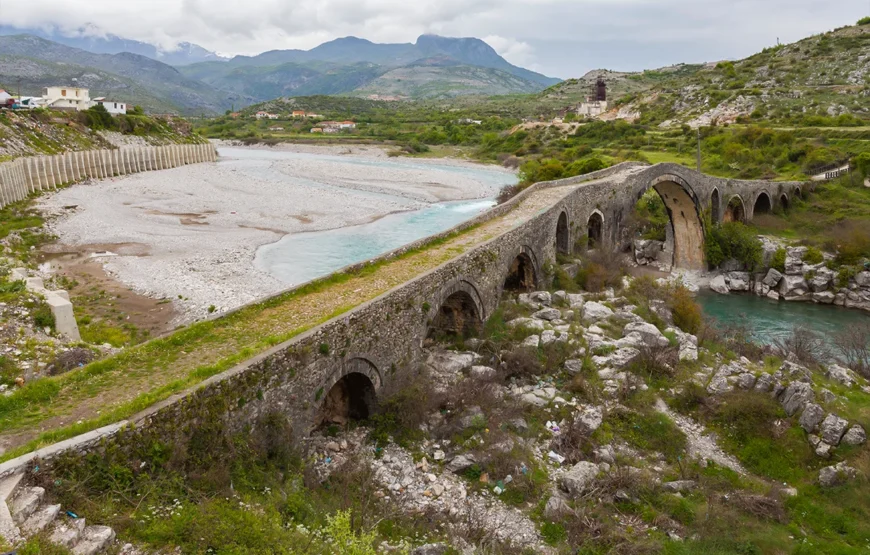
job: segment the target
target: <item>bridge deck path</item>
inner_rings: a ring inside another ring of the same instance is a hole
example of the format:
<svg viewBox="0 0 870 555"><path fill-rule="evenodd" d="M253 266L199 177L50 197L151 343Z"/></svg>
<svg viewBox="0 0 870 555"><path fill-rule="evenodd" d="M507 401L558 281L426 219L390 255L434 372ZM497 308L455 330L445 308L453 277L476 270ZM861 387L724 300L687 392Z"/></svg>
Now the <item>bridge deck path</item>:
<svg viewBox="0 0 870 555"><path fill-rule="evenodd" d="M58 377L41 380L0 401L0 445L8 457L126 418L171 395L185 390L208 378L382 294L527 221L555 204L576 189L596 182L538 189L530 194L510 212L459 234L443 242L383 263L374 269L311 291L285 294L263 304L250 306L209 322L196 324L165 337L126 350L118 355Z"/></svg>

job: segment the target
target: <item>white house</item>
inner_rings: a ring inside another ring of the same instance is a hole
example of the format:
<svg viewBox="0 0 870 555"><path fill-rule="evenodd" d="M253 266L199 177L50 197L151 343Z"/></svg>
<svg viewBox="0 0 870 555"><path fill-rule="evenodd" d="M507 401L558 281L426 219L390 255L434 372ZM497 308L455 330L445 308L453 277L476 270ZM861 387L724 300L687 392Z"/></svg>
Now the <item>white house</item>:
<svg viewBox="0 0 870 555"><path fill-rule="evenodd" d="M48 87L44 89L43 97L45 100L46 107L53 109L84 111L91 106L91 100L89 96L89 91L87 88L54 86L56 87Z"/></svg>
<svg viewBox="0 0 870 555"><path fill-rule="evenodd" d="M8 93L4 90L0 89L0 104L4 104L6 103L8 99L13 98L13 96Z"/></svg>
<svg viewBox="0 0 870 555"><path fill-rule="evenodd" d="M587 99L587 102L581 103L577 110L577 115L593 118L597 117L608 111L608 105L607 101L600 101L589 99Z"/></svg>
<svg viewBox="0 0 870 555"><path fill-rule="evenodd" d="M126 114L127 106L125 103L103 97L98 97L93 99L92 106L99 104L103 106L110 114Z"/></svg>

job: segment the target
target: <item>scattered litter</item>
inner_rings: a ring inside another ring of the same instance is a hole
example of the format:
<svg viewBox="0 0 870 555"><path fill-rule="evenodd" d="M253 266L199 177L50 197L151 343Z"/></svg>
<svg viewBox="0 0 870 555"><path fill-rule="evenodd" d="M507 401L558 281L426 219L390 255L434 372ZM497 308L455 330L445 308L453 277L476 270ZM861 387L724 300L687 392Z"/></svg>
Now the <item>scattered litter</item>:
<svg viewBox="0 0 870 555"><path fill-rule="evenodd" d="M66 510L66 515L70 517L70 518L77 519L79 518L77 514L73 512L68 510L67 512Z"/></svg>
<svg viewBox="0 0 870 555"><path fill-rule="evenodd" d="M493 489L493 490L496 495L500 495L504 490L501 488L497 486Z"/></svg>
<svg viewBox="0 0 870 555"><path fill-rule="evenodd" d="M507 484L511 483L513 480L513 479L512 475L507 475L504 480L504 483Z"/></svg>
<svg viewBox="0 0 870 555"><path fill-rule="evenodd" d="M558 454L553 451L549 451L548 456L550 460L559 464L563 464L566 459L562 456Z"/></svg>

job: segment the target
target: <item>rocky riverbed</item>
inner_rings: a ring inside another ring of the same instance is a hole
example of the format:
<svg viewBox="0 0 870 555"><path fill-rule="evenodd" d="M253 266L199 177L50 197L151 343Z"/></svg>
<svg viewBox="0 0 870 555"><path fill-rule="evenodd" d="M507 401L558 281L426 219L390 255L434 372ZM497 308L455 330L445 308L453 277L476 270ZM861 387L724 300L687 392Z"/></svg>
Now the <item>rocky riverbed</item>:
<svg viewBox="0 0 870 555"><path fill-rule="evenodd" d="M41 209L56 216L48 226L62 245L80 248L99 243L106 251L94 255L110 274L142 294L161 299L171 299L177 308L175 323L183 323L237 307L281 290L286 286L273 276L255 269L252 262L258 246L277 241L286 234L330 229L367 223L394 212L417 210L445 200L491 198L514 177L507 170L459 161L389 159L383 149L371 148L304 147L279 149L220 147L220 161L79 184L42 199Z"/></svg>

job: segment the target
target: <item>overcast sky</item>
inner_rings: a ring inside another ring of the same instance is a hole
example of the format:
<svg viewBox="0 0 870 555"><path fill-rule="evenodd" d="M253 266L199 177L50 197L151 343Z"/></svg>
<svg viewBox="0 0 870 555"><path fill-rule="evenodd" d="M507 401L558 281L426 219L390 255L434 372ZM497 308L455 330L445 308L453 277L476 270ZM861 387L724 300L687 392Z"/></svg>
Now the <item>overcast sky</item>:
<svg viewBox="0 0 870 555"><path fill-rule="evenodd" d="M553 76L564 78L581 75L590 69L642 70L681 62L700 62L743 57L781 40L785 43L851 23L870 13L870 0L62 0L0 0L0 23L24 27L53 25L72 31L89 24L104 31L170 48L184 40L224 54L253 54L272 49L309 48L338 37L352 35L378 42L412 42L422 33L483 38L510 62Z"/></svg>

